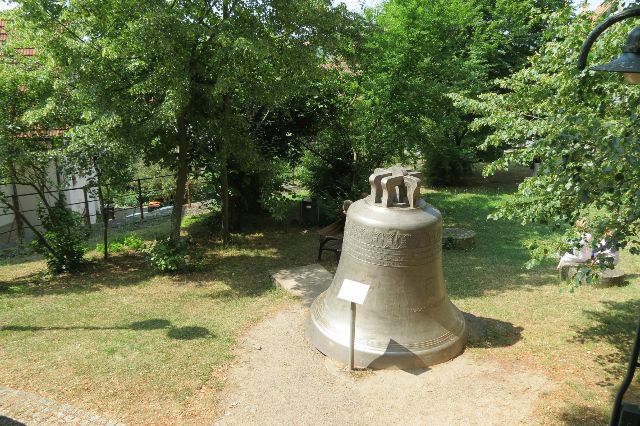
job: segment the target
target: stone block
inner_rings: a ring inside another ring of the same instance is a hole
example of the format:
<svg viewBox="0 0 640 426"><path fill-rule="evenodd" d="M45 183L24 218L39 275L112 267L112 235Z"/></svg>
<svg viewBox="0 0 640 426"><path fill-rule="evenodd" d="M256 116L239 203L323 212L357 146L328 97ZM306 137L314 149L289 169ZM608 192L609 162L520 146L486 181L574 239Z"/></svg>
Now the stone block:
<svg viewBox="0 0 640 426"><path fill-rule="evenodd" d="M472 230L460 228L444 228L442 241L444 249L467 250L473 248L475 245L475 232Z"/></svg>
<svg viewBox="0 0 640 426"><path fill-rule="evenodd" d="M306 305L310 305L314 299L329 287L333 279L333 275L318 263L295 268L283 270L270 274L271 278L275 285L284 289L295 297L300 298Z"/></svg>

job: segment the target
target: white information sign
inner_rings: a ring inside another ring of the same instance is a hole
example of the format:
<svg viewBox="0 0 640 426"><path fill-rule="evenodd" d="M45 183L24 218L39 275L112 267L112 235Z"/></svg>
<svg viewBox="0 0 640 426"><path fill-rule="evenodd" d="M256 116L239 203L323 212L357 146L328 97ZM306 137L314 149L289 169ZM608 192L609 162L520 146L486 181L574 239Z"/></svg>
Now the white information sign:
<svg viewBox="0 0 640 426"><path fill-rule="evenodd" d="M337 298L351 302L362 305L367 295L370 286L362 283L347 279L344 279Z"/></svg>

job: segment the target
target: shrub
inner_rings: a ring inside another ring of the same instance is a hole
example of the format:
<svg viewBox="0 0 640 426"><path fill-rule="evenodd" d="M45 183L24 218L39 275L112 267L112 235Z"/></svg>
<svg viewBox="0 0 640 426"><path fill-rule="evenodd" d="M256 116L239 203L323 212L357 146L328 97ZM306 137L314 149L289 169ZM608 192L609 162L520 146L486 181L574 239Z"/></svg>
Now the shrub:
<svg viewBox="0 0 640 426"><path fill-rule="evenodd" d="M134 234L125 237L122 244L127 248L136 251L141 251L145 248L145 244L143 240L138 236Z"/></svg>
<svg viewBox="0 0 640 426"><path fill-rule="evenodd" d="M425 157L425 165L424 170L427 180L427 184L435 186L456 185L461 183L465 177L470 174L472 165L475 160L474 154L471 148L465 149L460 147L450 146L438 146L431 149Z"/></svg>
<svg viewBox="0 0 640 426"><path fill-rule="evenodd" d="M272 195L262 197L261 202L263 208L268 211L272 219L281 226L285 226L296 218L299 202L294 196L283 194L270 194Z"/></svg>
<svg viewBox="0 0 640 426"><path fill-rule="evenodd" d="M164 273L174 273L188 271L193 265L190 257L187 253L188 249L187 243L183 241L173 244L168 239L155 241L146 251L148 260L156 271Z"/></svg>
<svg viewBox="0 0 640 426"><path fill-rule="evenodd" d="M123 239L117 239L114 241L109 243L108 248L109 253L116 253L121 252L127 250L139 251L143 251L145 247L145 242L136 235L132 234L133 235L128 235ZM105 246L101 243L96 244L96 251L102 252Z"/></svg>
<svg viewBox="0 0 640 426"><path fill-rule="evenodd" d="M38 214L44 229L43 236L44 241L37 238L31 243L35 251L45 256L49 271L56 274L64 272L74 272L82 264L84 255L88 251L87 241L89 237L89 230L86 226L82 216L65 207L64 197L60 197L54 206L48 209L40 206L38 210Z"/></svg>

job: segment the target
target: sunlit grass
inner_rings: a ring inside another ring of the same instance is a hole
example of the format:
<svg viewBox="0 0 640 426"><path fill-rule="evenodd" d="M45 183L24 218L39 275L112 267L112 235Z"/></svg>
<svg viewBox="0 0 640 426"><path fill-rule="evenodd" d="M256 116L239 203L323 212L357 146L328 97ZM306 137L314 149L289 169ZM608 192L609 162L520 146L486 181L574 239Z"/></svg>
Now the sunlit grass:
<svg viewBox="0 0 640 426"><path fill-rule="evenodd" d="M134 423L207 423L215 416L217 395L224 386L225 369L231 364L233 344L246 328L289 302L287 296L271 288L268 272L314 262L317 248L316 232L290 228L287 233L266 228L232 236L232 245L222 245L198 218L184 224L195 237L194 250L203 251L203 268L190 274L172 277L152 274L142 256L130 253L119 254L104 263L96 252L86 270L78 275L52 278L42 274L45 264L36 257L15 259L0 266L0 384L38 393ZM555 386L541 397L536 413L538 421L547 424L606 424L615 389L623 376L640 308L640 260L623 252L620 266L629 274L629 286L610 288L581 287L574 294L563 289L552 262L528 271L524 266L530 256L524 245L529 241L551 237L547 228L485 219L498 203L513 191L513 187L494 186L427 191L424 197L442 211L445 225L476 230L476 247L468 251L444 251L444 270L448 293L456 306L484 320L487 338L469 343L468 353L505 364L505 368L525 368L546 376ZM151 226L112 231L114 236L135 233L146 241L167 232L166 222ZM333 256L326 256L325 267L335 269ZM636 382L631 398L640 396Z"/></svg>
<svg viewBox="0 0 640 426"><path fill-rule="evenodd" d="M234 244L225 246L214 240L198 240L196 248L204 250L204 267L197 272L175 277L154 275L140 255L129 253L116 255L107 262L94 259L81 274L53 278L43 275L44 262L38 260L0 267L0 384L40 394L138 424L179 422L201 424L211 421L217 409L216 397L222 385L224 368L232 358L232 347L238 335L249 326L288 302L287 296L272 287L267 272L285 267L311 263L314 258L317 239L298 230L285 235L268 231L236 238Z"/></svg>
<svg viewBox="0 0 640 426"><path fill-rule="evenodd" d="M530 256L525 247L528 241L551 237L548 229L536 226L522 226L513 223L485 219L500 200L509 196L514 187L493 187L484 188L465 188L434 192L427 196L442 211L445 225L470 228L476 231L476 247L469 251L445 251L444 272L450 297L460 309L486 319L488 339L481 346L468 349L476 356L497 359L515 366L538 370L556 383L555 389L541 398L537 413L547 424L598 425L607 423L615 391L624 376L635 330L640 319L640 260L626 252L622 253L620 267L628 273L629 285L623 287L601 288L585 286L571 294L560 282L555 263L548 263L528 271L524 266ZM637 381L628 395L631 401L640 401L640 393Z"/></svg>

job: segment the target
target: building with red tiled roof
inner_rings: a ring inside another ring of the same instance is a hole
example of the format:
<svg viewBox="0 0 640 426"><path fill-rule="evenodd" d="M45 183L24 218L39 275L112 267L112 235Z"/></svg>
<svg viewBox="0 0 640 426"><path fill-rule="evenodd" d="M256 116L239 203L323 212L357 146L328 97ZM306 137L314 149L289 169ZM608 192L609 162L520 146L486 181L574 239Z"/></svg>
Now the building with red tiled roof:
<svg viewBox="0 0 640 426"><path fill-rule="evenodd" d="M595 16L599 16L603 14L609 10L611 6L610 4L606 5L601 4L595 8L594 13L597 15Z"/></svg>
<svg viewBox="0 0 640 426"><path fill-rule="evenodd" d="M593 15L591 19L595 22L596 21L611 8L611 4L604 4L604 3L597 6L593 9ZM583 4L581 10L581 12L589 12L590 8L588 4Z"/></svg>
<svg viewBox="0 0 640 426"><path fill-rule="evenodd" d="M17 51L23 55L26 56L35 56L36 54L36 52L35 48L18 48Z"/></svg>
<svg viewBox="0 0 640 426"><path fill-rule="evenodd" d="M0 42L6 42L9 36L7 29L8 25L8 21L4 19L0 19ZM36 49L31 47L26 47L24 48L18 48L17 51L25 56L36 56Z"/></svg>

